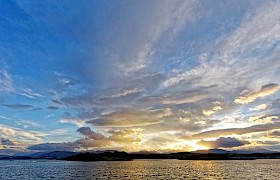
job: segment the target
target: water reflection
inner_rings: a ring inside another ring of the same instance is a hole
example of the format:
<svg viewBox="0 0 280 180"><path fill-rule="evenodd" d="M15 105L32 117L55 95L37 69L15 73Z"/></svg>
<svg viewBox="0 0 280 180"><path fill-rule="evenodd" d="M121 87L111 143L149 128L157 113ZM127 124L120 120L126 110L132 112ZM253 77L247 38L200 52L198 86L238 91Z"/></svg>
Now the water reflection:
<svg viewBox="0 0 280 180"><path fill-rule="evenodd" d="M25 179L31 180L44 179L83 179L145 179L209 179L207 180L216 179L278 179L279 177L278 173L280 170L280 160L231 161L190 161L168 160L138 160L136 161L112 162L78 162L56 161L0 161L0 179L10 180Z"/></svg>

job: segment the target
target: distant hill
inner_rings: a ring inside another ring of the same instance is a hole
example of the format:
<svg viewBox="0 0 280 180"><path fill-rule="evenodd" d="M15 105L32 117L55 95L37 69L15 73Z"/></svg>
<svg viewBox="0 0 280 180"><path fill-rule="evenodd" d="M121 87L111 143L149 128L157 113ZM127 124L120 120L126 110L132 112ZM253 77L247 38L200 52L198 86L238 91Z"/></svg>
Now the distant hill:
<svg viewBox="0 0 280 180"><path fill-rule="evenodd" d="M28 155L28 157L35 158L39 158L43 155L49 153L47 152L38 152Z"/></svg>
<svg viewBox="0 0 280 180"><path fill-rule="evenodd" d="M231 151L231 153L236 154L250 154L257 153L266 154L279 153L279 151L273 151L262 148L246 148L248 149L243 149L235 150Z"/></svg>
<svg viewBox="0 0 280 180"><path fill-rule="evenodd" d="M38 152L27 155L9 155L0 155L0 159L53 159L60 160L65 159L71 156L73 156L78 154L80 154L75 152L61 151L55 151L53 152Z"/></svg>
<svg viewBox="0 0 280 180"><path fill-rule="evenodd" d="M139 151L137 152L133 152L129 154L162 154L160 152L156 151Z"/></svg>
<svg viewBox="0 0 280 180"><path fill-rule="evenodd" d="M58 160L81 161L126 161L138 159L167 159L190 160L243 160L248 159L252 160L257 159L280 159L280 152L272 151L266 149L256 148L249 148L245 149L241 149L230 151L225 150L221 149L217 149L199 150L191 152L164 153L146 152L148 151L129 153L112 150L99 151L81 152L56 151L52 152L38 152L30 154L25 156L0 155L0 160L8 160L35 159L41 159Z"/></svg>
<svg viewBox="0 0 280 180"><path fill-rule="evenodd" d="M273 151L262 148L246 148L248 149L243 149L233 150L229 151L221 149L213 149L203 150L199 150L191 152L191 153L202 154L252 154L256 153L267 154L280 153L279 151Z"/></svg>
<svg viewBox="0 0 280 180"><path fill-rule="evenodd" d="M31 157L43 159L58 159L58 160L67 158L71 156L73 156L78 154L80 154L75 152L61 151L53 151L55 152L42 153L44 154L39 153L35 153L29 156Z"/></svg>
<svg viewBox="0 0 280 180"><path fill-rule="evenodd" d="M105 153L109 153L120 152L116 150L94 150L96 151L91 151L81 152L84 153L89 153L98 154Z"/></svg>
<svg viewBox="0 0 280 180"><path fill-rule="evenodd" d="M5 148L7 149L0 149L0 153L1 155L5 155L12 156L17 153L20 153L21 151L15 149L11 149Z"/></svg>
<svg viewBox="0 0 280 180"><path fill-rule="evenodd" d="M18 152L12 155L15 156L28 156L34 153L35 152L27 152L23 151L25 152Z"/></svg>
<svg viewBox="0 0 280 180"><path fill-rule="evenodd" d="M90 152L77 154L76 155L67 157L66 160L73 161L127 161L132 160L131 155L125 152L113 151L105 151L107 152L97 153L88 153Z"/></svg>
<svg viewBox="0 0 280 180"><path fill-rule="evenodd" d="M210 149L206 150L200 150L194 151L191 153L202 154L227 154L231 152L229 151L228 151L221 149Z"/></svg>
<svg viewBox="0 0 280 180"><path fill-rule="evenodd" d="M0 159L6 157L10 157L7 155L0 155Z"/></svg>

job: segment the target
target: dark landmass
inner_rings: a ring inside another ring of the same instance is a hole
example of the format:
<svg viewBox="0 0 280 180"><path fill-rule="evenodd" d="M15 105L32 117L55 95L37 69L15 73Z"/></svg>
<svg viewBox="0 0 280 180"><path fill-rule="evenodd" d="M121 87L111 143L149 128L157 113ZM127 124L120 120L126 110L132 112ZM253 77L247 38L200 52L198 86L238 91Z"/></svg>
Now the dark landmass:
<svg viewBox="0 0 280 180"><path fill-rule="evenodd" d="M72 161L128 161L133 160L131 154L125 153L127 152L121 152L116 151L112 152L104 152L96 154L97 153L92 153L86 152L88 153L82 153L72 156L66 158L65 160Z"/></svg>
<svg viewBox="0 0 280 180"><path fill-rule="evenodd" d="M58 160L63 160L71 156L73 156L78 154L80 154L76 152L60 151L55 151L53 152L39 152L33 153L29 155L23 156L18 156L16 155L14 156L0 155L0 160L22 160L37 159L41 159Z"/></svg>
<svg viewBox="0 0 280 180"><path fill-rule="evenodd" d="M271 151L263 149L259 149L254 151L250 150L242 150L228 151L220 149L210 149L208 150L200 150L192 152L165 153L147 152L129 153L111 150L107 151L79 152L81 153L75 152L60 151L48 152L39 152L31 154L27 156L14 156L0 155L0 160L24 160L41 159L56 160L79 161L128 161L140 159L167 159L190 160L243 160L266 159L280 159L280 152Z"/></svg>
<svg viewBox="0 0 280 180"><path fill-rule="evenodd" d="M71 156L74 156L80 154L75 152L57 151L54 151L56 152L51 152L43 154L38 157L41 159L53 159L62 160Z"/></svg>
<svg viewBox="0 0 280 180"><path fill-rule="evenodd" d="M8 155L0 155L0 160L1 158L10 157Z"/></svg>

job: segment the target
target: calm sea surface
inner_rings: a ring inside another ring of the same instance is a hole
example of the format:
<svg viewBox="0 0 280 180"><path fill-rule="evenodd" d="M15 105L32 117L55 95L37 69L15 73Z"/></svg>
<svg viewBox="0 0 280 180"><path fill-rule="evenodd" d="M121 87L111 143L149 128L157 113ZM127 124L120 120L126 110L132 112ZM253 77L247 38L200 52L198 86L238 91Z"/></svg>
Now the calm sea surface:
<svg viewBox="0 0 280 180"><path fill-rule="evenodd" d="M7 180L13 179L20 180L56 179L71 180L76 180L80 179L84 180L97 179L243 179L263 179L276 180L280 179L280 160L256 160L252 161L248 160L238 161L191 161L169 160L143 160L119 162L78 162L56 161L34 161L19 160L15 161L0 161L0 179Z"/></svg>

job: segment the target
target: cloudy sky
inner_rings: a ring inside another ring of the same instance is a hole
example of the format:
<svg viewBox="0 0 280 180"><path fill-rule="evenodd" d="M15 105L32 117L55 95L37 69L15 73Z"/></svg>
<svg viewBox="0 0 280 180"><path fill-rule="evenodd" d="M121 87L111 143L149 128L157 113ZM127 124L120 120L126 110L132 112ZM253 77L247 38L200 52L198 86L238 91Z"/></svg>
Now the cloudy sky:
<svg viewBox="0 0 280 180"><path fill-rule="evenodd" d="M188 151L211 148L235 149L242 148L261 148L280 150L280 13L280 1L254 0L209 1L189 0L128 0L34 1L8 1L0 1L0 152L71 150L93 150L112 149L130 151Z"/></svg>

